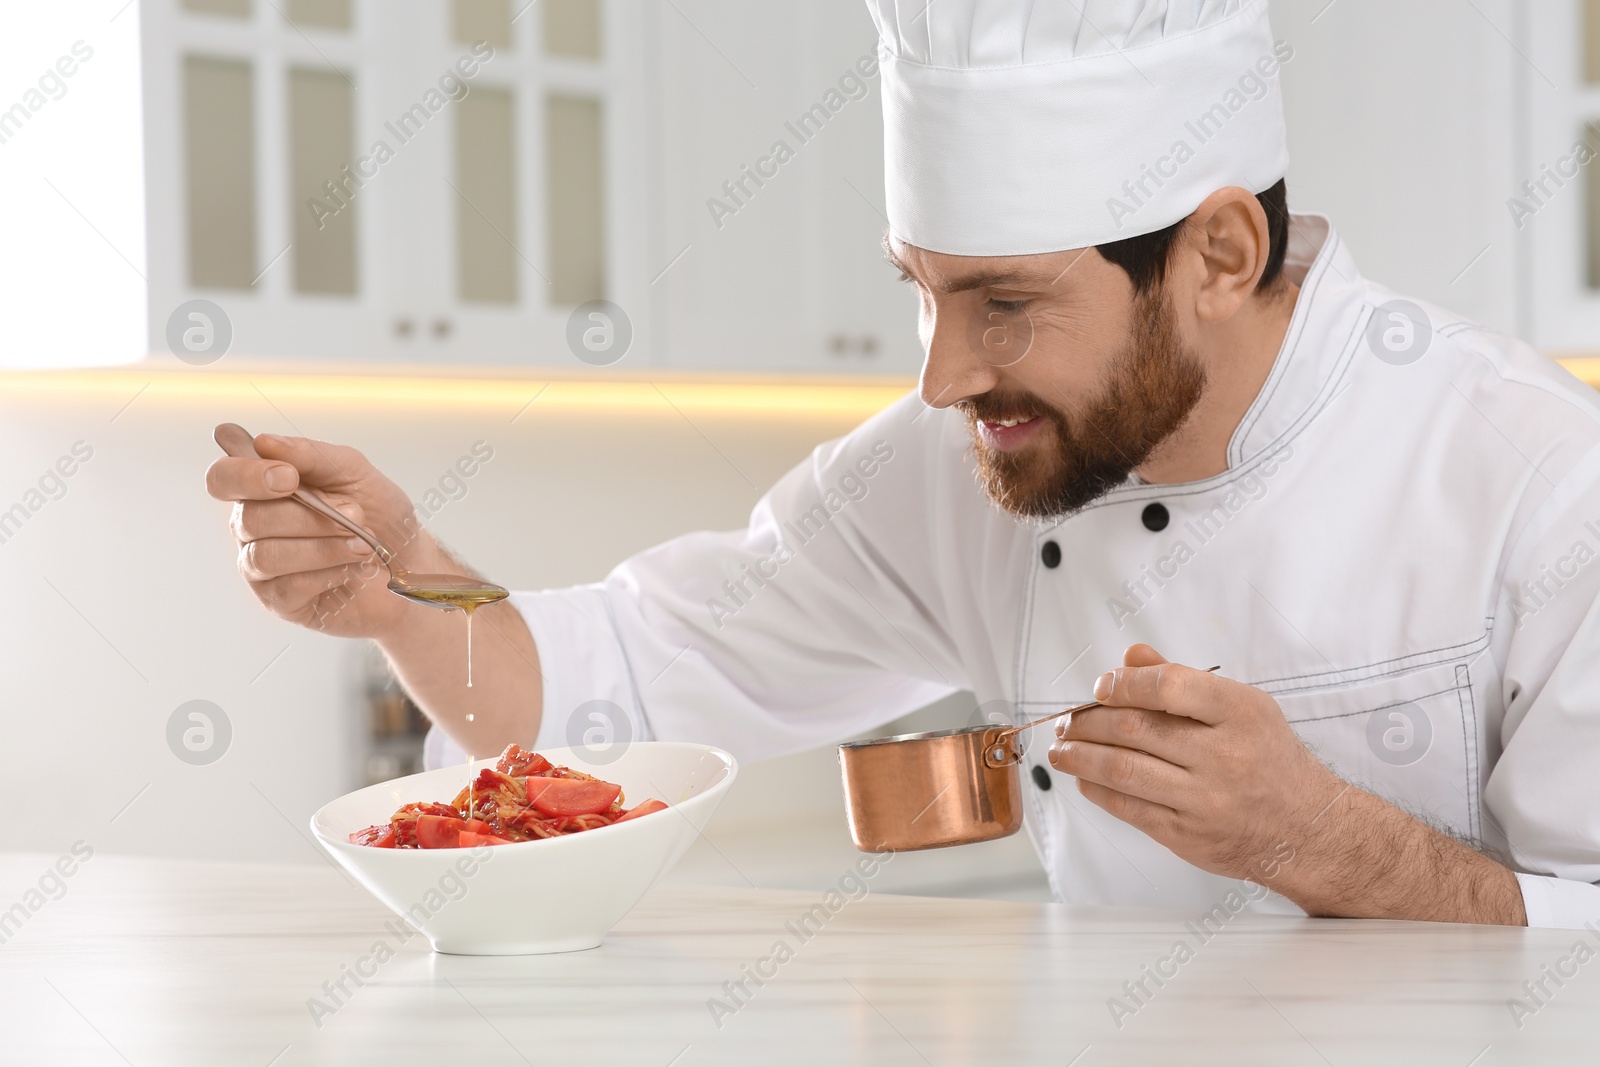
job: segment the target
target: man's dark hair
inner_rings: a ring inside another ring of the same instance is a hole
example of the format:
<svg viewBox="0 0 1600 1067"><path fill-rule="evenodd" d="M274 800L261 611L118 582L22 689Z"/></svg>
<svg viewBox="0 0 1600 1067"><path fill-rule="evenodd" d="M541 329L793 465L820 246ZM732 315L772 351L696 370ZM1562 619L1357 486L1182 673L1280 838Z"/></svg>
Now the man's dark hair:
<svg viewBox="0 0 1600 1067"><path fill-rule="evenodd" d="M1155 232L1097 246L1104 258L1123 268L1130 277L1136 294L1144 295L1163 281L1170 252L1186 219ZM1269 227L1269 256L1256 291L1265 292L1271 289L1282 275L1289 234L1289 221L1285 180L1281 180L1256 196L1266 215Z"/></svg>

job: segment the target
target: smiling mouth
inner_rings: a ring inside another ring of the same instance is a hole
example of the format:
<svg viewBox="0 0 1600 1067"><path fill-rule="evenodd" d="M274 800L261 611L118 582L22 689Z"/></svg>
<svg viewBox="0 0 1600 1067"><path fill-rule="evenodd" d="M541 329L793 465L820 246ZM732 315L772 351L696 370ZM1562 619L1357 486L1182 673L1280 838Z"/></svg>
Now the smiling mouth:
<svg viewBox="0 0 1600 1067"><path fill-rule="evenodd" d="M999 419L983 419L977 421L977 435L984 445L999 452L1015 452L1027 445L1035 436L1045 420L1039 415L1011 416Z"/></svg>

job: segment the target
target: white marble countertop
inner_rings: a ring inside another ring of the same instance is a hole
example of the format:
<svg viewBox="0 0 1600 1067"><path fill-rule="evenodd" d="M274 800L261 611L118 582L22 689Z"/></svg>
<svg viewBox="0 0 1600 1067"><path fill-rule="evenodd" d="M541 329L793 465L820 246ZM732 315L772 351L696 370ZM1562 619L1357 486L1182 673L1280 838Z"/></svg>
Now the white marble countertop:
<svg viewBox="0 0 1600 1067"><path fill-rule="evenodd" d="M789 927L822 899L817 893L668 884L657 887L596 951L556 956L483 958L435 956L419 934L401 944L388 911L330 867L187 862L97 855L64 882L64 894L25 898L56 857L0 855L0 908L24 901L0 932L0 1061L9 1064L255 1065L336 1064L606 1064L681 1067L713 1063L914 1065L1211 1063L1472 1065L1595 1062L1600 1026L1600 935L1445 925L1236 917L1202 944L1187 914L1071 908L1056 905L869 895L846 904L804 942ZM736 1010L714 1018L710 998L734 1005L724 986L771 953L780 939L794 950ZM324 991L381 940L395 953L336 1001ZM1148 966L1172 974L1139 1005L1123 989ZM1529 1001L1522 982L1542 979L1550 995ZM1163 964L1181 939L1193 958ZM1523 998L1531 1012L1514 1019L1511 997ZM1108 1002L1115 996L1130 1010L1116 1021ZM313 996L333 1011L313 1019Z"/></svg>

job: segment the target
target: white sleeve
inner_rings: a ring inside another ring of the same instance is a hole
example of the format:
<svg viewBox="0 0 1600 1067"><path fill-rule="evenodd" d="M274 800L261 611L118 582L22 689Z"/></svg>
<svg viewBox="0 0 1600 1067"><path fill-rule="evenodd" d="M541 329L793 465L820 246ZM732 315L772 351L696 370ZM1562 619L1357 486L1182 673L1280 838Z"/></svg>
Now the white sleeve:
<svg viewBox="0 0 1600 1067"><path fill-rule="evenodd" d="M1518 873L1528 924L1530 928L1593 929L1600 925L1600 885L1560 878Z"/></svg>
<svg viewBox="0 0 1600 1067"><path fill-rule="evenodd" d="M930 419L915 425L922 406L912 396L843 438L821 446L756 504L747 530L683 536L627 560L599 585L515 596L535 640L543 676L543 717L538 746L576 744L589 720L589 701L608 701L622 710L621 729L635 737L717 744L744 760L764 759L829 743L877 726L966 686L966 680L948 629L929 522L933 480L928 473L940 435Z"/></svg>
<svg viewBox="0 0 1600 1067"><path fill-rule="evenodd" d="M1504 649L1503 694L1506 709L1499 736L1502 752L1486 782L1484 799L1487 815L1505 836L1509 860L1519 876L1529 927L1582 928L1600 918L1600 764L1600 454L1584 456L1552 487L1509 555L1494 621L1511 632Z"/></svg>

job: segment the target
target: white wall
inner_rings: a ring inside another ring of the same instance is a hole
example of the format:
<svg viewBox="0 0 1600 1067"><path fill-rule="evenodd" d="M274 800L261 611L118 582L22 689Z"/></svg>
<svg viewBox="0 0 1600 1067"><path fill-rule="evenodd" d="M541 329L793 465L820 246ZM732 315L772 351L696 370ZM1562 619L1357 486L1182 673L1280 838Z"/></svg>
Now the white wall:
<svg viewBox="0 0 1600 1067"><path fill-rule="evenodd" d="M1291 157L1288 179L1291 208L1329 214L1365 274L1400 292L1459 311L1503 332L1526 333L1518 300L1515 232L1504 201L1522 178L1515 152L1514 80L1522 61L1513 45L1512 0L1405 0L1271 0L1274 32L1295 47L1295 58L1282 68Z"/></svg>
<svg viewBox="0 0 1600 1067"><path fill-rule="evenodd" d="M170 854L304 858L310 851L296 836L314 807L354 784L351 646L269 618L236 575L226 524L229 508L206 497L201 476L216 453L209 431L216 422L233 418L256 431L294 432L358 445L418 498L478 439L496 449L462 500L448 505L430 525L439 536L504 584L524 589L598 579L618 558L692 527L741 525L759 486L767 484L821 440L847 428L836 421L694 419L701 430L739 463L742 477L679 415L528 413L510 426L515 407L437 411L243 397L231 402L163 397L156 386L117 415L133 393L66 397L15 390L0 398L0 510L9 506L79 439L93 448L93 458L68 480L66 496L47 503L0 547L0 578L15 602L0 622L7 676L0 798L50 818L6 821L0 847L54 849L77 834L114 848ZM188 767L167 751L164 724L178 704L197 697L220 704L235 727L232 748L219 763ZM146 784L151 788L112 826L110 818Z"/></svg>

